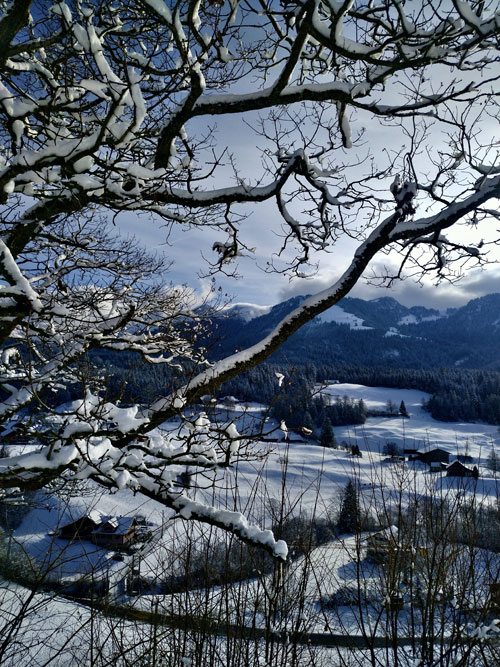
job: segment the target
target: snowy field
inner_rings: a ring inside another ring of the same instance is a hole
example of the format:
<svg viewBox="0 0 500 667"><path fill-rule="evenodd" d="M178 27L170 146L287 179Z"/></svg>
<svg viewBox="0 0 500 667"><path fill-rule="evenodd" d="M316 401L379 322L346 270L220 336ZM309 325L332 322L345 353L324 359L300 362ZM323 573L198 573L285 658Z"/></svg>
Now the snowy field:
<svg viewBox="0 0 500 667"><path fill-rule="evenodd" d="M492 445L500 446L500 435L497 427L485 424L437 422L421 408L422 398L428 397L420 391L373 387L351 384L331 384L321 392L335 400L335 396L363 399L369 409L384 409L389 399L398 406L403 399L411 418L391 417L369 418L363 427L334 427L336 440L351 445L357 443L364 454L360 459L343 449L325 449L311 441L304 443L252 443L251 449L254 453L250 461L242 461L225 475L205 474L201 481L204 488L196 492L196 500L242 511L254 522L269 528L274 509L283 502L296 513L306 511L322 515L339 502L339 496L350 478L357 480L366 506L376 506L382 498L397 492L403 474L413 482L408 485L408 495L417 490L421 493L457 485L456 480L429 473L425 464L391 464L381 452L387 440L403 446L425 449L439 447L450 451L450 461L458 454L468 453L478 464L481 459L484 463ZM72 543L51 536L58 526L75 519L93 509L104 515L142 516L155 525L155 544L146 549L141 559L144 575L152 577L165 560L165 553L170 547L174 532L179 532L171 511L128 490L110 494L92 487L80 496L65 498L45 497L13 533L13 538L38 562L57 561L58 576L70 578L84 572L122 571L125 565L111 560L109 550L94 546L88 542ZM266 406L234 403L231 407L217 405L217 417L221 422L234 421L240 433L260 424ZM481 476L474 491L494 500L498 497L497 481L485 467L480 466ZM268 419L263 427L266 433L279 426ZM178 425L171 423L165 425L166 430L175 429ZM258 459L272 448L266 459ZM457 483L462 490L463 480Z"/></svg>
<svg viewBox="0 0 500 667"><path fill-rule="evenodd" d="M410 419L380 417L368 419L365 425L353 427L337 427L333 430L338 441L344 440L351 444L357 443L361 449L379 453L387 441L395 442L401 446L423 449L438 447L448 450L452 456L458 453L463 454L468 446L470 456L486 459L492 445L500 447L500 434L497 426L477 423L442 422L434 420L430 415L422 409L422 399L428 400L429 394L415 390L396 389L344 383L330 385L321 392L333 401L337 396L341 398L346 395L357 400L363 399L368 409L384 410L388 401L392 401L398 408L403 399L409 415Z"/></svg>
<svg viewBox="0 0 500 667"><path fill-rule="evenodd" d="M333 400L338 396L364 400L369 409L383 410L389 400L398 405L403 400L411 417L370 417L362 427L334 427L337 443L359 444L363 456L354 458L348 449L324 449L314 441L285 443L254 442L250 446L251 457L225 474L204 474L202 489L188 491L198 500L245 513L251 521L269 529L281 504L294 515L306 514L324 517L338 509L342 492L349 480L356 480L363 509L373 516L393 499L409 502L413 494L472 493L494 503L498 496L497 480L484 465L491 446L500 447L500 436L497 427L484 424L444 423L433 420L421 407L423 393L419 391L368 387L351 384L332 384L321 391ZM132 598L126 594L125 581L135 571L145 580L154 582L167 573L175 575L175 553L179 554L179 567L182 571L182 554L188 538L197 545L201 530L181 520L173 520L171 511L128 490L107 494L89 483L79 495L65 497L43 496L12 534L15 543L41 566L51 565L51 577L69 583L86 574L99 580L106 578L116 602L131 604L145 612L153 608L170 613L183 613L187 598L150 592ZM359 620L349 607L337 607L335 612L318 614L320 601L357 584L356 550L360 547L351 536L347 535L314 549L307 561L298 559L286 570L292 598L294 586L306 591L309 631L322 632L325 626L330 632L360 634ZM153 525L153 539L119 561L113 558L113 552L86 542L69 542L53 536L58 526L76 518L94 509L104 515L141 516ZM480 477L476 486L469 480L457 480L432 472L423 463L394 463L381 453L387 441L403 446L424 449L439 447L450 451L450 461L458 454L469 454L479 467ZM233 421L240 432L264 425L264 432L279 433L278 425L265 417L265 405L226 403L217 406L217 420L222 423ZM60 619L88 619L88 612L76 603L59 601L57 597L39 595L40 607L35 623L49 626L51 614ZM255 605L261 588L271 584L256 580L234 585L234 603L225 602L228 613L236 618L241 612L241 595L250 608ZM189 592L189 604L217 605L222 592L215 586L208 594L202 590ZM363 577L368 591L373 586L373 596L380 599L380 574L376 567L364 565ZM488 563L488 578L499 568L498 559L495 555ZM175 430L180 424L164 424L164 430ZM263 618L252 621L263 627ZM216 530L212 539L221 533Z"/></svg>

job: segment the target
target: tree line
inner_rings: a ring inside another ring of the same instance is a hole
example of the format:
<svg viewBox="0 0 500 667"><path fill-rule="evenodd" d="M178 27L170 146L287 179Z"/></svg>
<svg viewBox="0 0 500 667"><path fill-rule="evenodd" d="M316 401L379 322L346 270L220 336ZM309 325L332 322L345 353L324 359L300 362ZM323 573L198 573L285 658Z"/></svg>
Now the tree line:
<svg viewBox="0 0 500 667"><path fill-rule="evenodd" d="M422 405L436 419L444 421L482 421L493 424L500 424L500 373L496 371L454 368L414 369L379 366L342 366L307 363L287 368L280 364L267 363L252 369L224 383L216 393L217 397L233 395L246 402L256 401L271 406L276 418L286 419L289 426L321 426L326 415L333 425L363 424L367 415L366 406L362 406L341 396L326 407L323 401L314 399L315 386L319 384L349 383L418 390L431 395L423 398ZM118 399L125 403L140 402L174 389L184 381L186 375L173 369L143 362L137 353L118 354L102 350L89 356L89 364L97 381L99 377L105 395L112 400ZM81 396L82 387L77 383L47 395L46 400L58 403ZM283 386L279 387L276 376L277 371L284 374Z"/></svg>
<svg viewBox="0 0 500 667"><path fill-rule="evenodd" d="M384 367L355 367L306 364L293 368L286 379L282 391L277 388L275 374L278 366L269 364L253 370L222 386L220 391L236 395L243 400L268 402L275 406L275 414L284 418L287 412L299 413L297 419L303 419L308 412L316 425L324 416L318 402L308 398L318 383L352 383L393 388L414 389L430 394L429 398L423 397L422 405L436 419L444 421L482 421L493 424L500 424L500 373L493 371L451 368L427 369L415 369ZM333 425L354 424L364 423L367 408L347 404L341 397L326 409Z"/></svg>

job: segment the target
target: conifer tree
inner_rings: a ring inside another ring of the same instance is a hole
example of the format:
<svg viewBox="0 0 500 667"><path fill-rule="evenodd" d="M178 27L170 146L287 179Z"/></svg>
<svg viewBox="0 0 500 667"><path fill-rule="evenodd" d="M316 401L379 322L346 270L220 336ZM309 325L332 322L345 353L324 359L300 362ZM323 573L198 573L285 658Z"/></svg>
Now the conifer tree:
<svg viewBox="0 0 500 667"><path fill-rule="evenodd" d="M324 447L331 448L336 448L337 445L329 417L324 420L320 437L320 445Z"/></svg>
<svg viewBox="0 0 500 667"><path fill-rule="evenodd" d="M352 480L349 480L343 491L337 527L339 533L353 532L353 533L359 530L361 525L360 516L360 512L358 494L356 487Z"/></svg>
<svg viewBox="0 0 500 667"><path fill-rule="evenodd" d="M409 417L409 414L405 405L404 400L402 400L400 404L399 410L399 414L403 417Z"/></svg>

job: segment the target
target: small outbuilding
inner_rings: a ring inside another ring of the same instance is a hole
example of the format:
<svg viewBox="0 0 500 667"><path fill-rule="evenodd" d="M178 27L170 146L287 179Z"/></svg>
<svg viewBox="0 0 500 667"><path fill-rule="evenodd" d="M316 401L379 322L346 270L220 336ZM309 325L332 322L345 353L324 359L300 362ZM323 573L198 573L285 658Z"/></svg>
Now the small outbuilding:
<svg viewBox="0 0 500 667"><path fill-rule="evenodd" d="M403 450L403 456L408 458L410 460L414 458L418 457L418 449L413 447L405 447Z"/></svg>

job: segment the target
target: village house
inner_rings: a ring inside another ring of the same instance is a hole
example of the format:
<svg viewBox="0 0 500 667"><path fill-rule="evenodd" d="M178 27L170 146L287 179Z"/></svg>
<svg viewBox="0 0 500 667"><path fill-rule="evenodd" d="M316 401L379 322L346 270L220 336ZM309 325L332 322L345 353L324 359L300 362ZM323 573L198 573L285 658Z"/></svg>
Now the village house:
<svg viewBox="0 0 500 667"><path fill-rule="evenodd" d="M364 540L364 546L366 550L366 557L374 561L379 563L387 561L390 553L396 551L398 548L398 544L399 532L397 527L393 525L385 529L372 534Z"/></svg>
<svg viewBox="0 0 500 667"><path fill-rule="evenodd" d="M91 541L100 546L114 548L124 546L132 540L135 534L136 521L135 517L110 517L101 523L91 534Z"/></svg>
<svg viewBox="0 0 500 667"><path fill-rule="evenodd" d="M91 534L100 524L102 520L101 514L94 510L87 514L61 527L58 533L58 537L71 540L76 539L89 539Z"/></svg>
<svg viewBox="0 0 500 667"><path fill-rule="evenodd" d="M403 540L397 527L393 525L385 529L371 534L362 541L365 556L374 562L388 566L400 568L408 568L415 559L423 557L427 551L426 547L420 544L410 544Z"/></svg>
<svg viewBox="0 0 500 667"><path fill-rule="evenodd" d="M57 537L70 540L88 540L99 546L105 547L116 548L122 547L130 543L134 537L137 521L135 517L102 516L98 511L93 511L61 527Z"/></svg>
<svg viewBox="0 0 500 667"><path fill-rule="evenodd" d="M435 448L430 450L422 452L418 452L416 456L417 459L429 465L436 462L448 464L450 455L448 451L440 448Z"/></svg>
<svg viewBox="0 0 500 667"><path fill-rule="evenodd" d="M469 468L459 461L455 459L451 464L447 466L446 472L447 476L460 477L475 477L475 468L477 470L477 467ZM478 476L478 471L476 474Z"/></svg>

